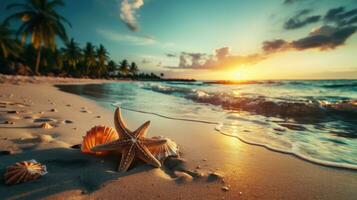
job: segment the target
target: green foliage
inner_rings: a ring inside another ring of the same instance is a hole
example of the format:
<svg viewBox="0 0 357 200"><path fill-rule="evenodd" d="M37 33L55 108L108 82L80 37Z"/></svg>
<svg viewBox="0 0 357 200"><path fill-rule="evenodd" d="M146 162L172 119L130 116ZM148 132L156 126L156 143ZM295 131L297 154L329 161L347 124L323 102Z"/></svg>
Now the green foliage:
<svg viewBox="0 0 357 200"><path fill-rule="evenodd" d="M100 77L105 74L106 69L107 71L106 62L107 62L109 58L109 54L105 48L101 43L98 49L97 47L97 49L96 54L98 62L97 67L97 76Z"/></svg>
<svg viewBox="0 0 357 200"><path fill-rule="evenodd" d="M161 79L153 73L149 74L142 73L138 74L139 68L135 62L130 63L125 59L118 64L113 60L111 60L107 49L101 44L97 47L88 41L82 50L79 45L74 39L68 40L67 34L63 24L66 23L71 26L69 22L55 10L60 6L64 6L63 0L25 0L24 3L14 3L7 6L8 10L17 9L17 12L8 17L0 26L0 65L9 65L9 63L19 63L29 67L39 75L40 70L39 67L41 62L41 73L68 76L80 77L107 78L111 77L154 80ZM10 30L8 21L17 20L21 22L20 26L16 34ZM58 49L56 43L56 36L62 40L64 47ZM17 41L20 35L23 42Z"/></svg>
<svg viewBox="0 0 357 200"><path fill-rule="evenodd" d="M81 50L78 44L78 43L75 42L73 38L70 41L65 44L65 48L63 48L61 49L62 57L62 62L64 62L67 64L65 65L69 67L70 68L66 70L68 71L76 71L77 69L77 64L81 61L82 55Z"/></svg>
<svg viewBox="0 0 357 200"><path fill-rule="evenodd" d="M125 58L120 64L119 68L119 72L123 75L125 76L129 74L129 64L127 60Z"/></svg>
<svg viewBox="0 0 357 200"><path fill-rule="evenodd" d="M9 56L19 57L18 56L21 50L19 43L13 38L12 32L9 27L9 24L5 22L1 24L0 25L0 56L2 59L6 59Z"/></svg>
<svg viewBox="0 0 357 200"><path fill-rule="evenodd" d="M139 69L138 71L138 67L135 62L132 62L129 69L130 74L134 76L138 73Z"/></svg>
<svg viewBox="0 0 357 200"><path fill-rule="evenodd" d="M91 72L92 68L96 65L95 48L92 43L88 42L87 42L85 47L83 51L84 55L84 63L86 67L86 75L90 75L92 74Z"/></svg>
<svg viewBox="0 0 357 200"><path fill-rule="evenodd" d="M118 69L118 65L115 61L111 60L110 60L107 65L105 76L115 76L117 73Z"/></svg>
<svg viewBox="0 0 357 200"><path fill-rule="evenodd" d="M60 0L28 0L24 3L16 3L8 5L6 9L18 9L18 12L15 13L7 18L5 22L12 20L18 20L22 23L19 28L17 32L17 36L21 36L23 45L30 36L30 40L34 47L37 51L36 73L39 73L39 67L41 59L41 49L42 47L53 50L56 48L56 44L55 39L57 35L62 41L67 41L67 34L63 24L64 22L70 25L68 21L56 11L56 8L65 4Z"/></svg>

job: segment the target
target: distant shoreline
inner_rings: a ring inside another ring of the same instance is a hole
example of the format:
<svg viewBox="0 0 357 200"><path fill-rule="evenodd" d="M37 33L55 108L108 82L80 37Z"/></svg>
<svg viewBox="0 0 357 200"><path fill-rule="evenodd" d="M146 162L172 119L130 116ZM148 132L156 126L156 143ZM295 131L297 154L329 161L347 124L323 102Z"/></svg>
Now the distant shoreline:
<svg viewBox="0 0 357 200"><path fill-rule="evenodd" d="M0 73L0 76L18 77L22 77L45 78L57 78L70 79L87 80L91 80L124 81L146 81L169 82L202 82L208 84L222 84L226 85L243 84L254 84L263 82L266 83L275 83L281 81L357 81L357 77L356 79L263 79L253 80L255 79L249 80L201 80L186 78L161 78L157 79L143 78L130 77L124 78L103 78L97 79L99 78L83 77L61 76L49 76L43 75L39 76L35 75L26 75L6 74Z"/></svg>

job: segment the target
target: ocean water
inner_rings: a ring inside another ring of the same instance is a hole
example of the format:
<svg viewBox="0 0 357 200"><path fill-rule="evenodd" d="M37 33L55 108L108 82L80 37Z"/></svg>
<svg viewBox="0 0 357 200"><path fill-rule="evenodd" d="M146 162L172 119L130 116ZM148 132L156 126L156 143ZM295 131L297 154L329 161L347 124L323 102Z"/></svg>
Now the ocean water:
<svg viewBox="0 0 357 200"><path fill-rule="evenodd" d="M215 130L220 133L231 137L235 137L246 143L261 146L274 151L290 154L314 163L330 166L357 170L357 80L325 80L323 81L257 81L240 84L214 84L206 82L128 82L63 86L58 86L62 90L84 96L95 100L102 105L108 107L120 106L124 109L156 115L174 120L187 120L196 123L204 123L215 124Z"/></svg>

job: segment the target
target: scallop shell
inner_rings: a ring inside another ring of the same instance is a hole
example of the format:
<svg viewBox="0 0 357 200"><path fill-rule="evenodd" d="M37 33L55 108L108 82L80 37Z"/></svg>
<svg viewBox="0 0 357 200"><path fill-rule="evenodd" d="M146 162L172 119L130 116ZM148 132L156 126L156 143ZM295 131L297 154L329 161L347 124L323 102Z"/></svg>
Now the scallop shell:
<svg viewBox="0 0 357 200"><path fill-rule="evenodd" d="M170 156L180 157L179 156L179 150L178 146L175 142L168 138L165 138L161 136L154 136L153 139L166 139L167 142L165 144L157 146L150 147L149 150L159 161L163 161L166 158Z"/></svg>
<svg viewBox="0 0 357 200"><path fill-rule="evenodd" d="M41 164L34 160L30 160L28 161L24 161L18 162L13 165L9 166L6 171L4 176L5 182L6 184L10 185L22 183L37 179L46 174L47 174L46 166Z"/></svg>
<svg viewBox="0 0 357 200"><path fill-rule="evenodd" d="M91 151L92 148L98 145L107 143L118 139L119 137L117 133L113 128L105 126L100 125L92 128L88 131L87 130L86 136L83 137L83 141L81 147L81 151L84 153L88 153L98 155L103 155L108 153L108 151L97 151L95 152Z"/></svg>

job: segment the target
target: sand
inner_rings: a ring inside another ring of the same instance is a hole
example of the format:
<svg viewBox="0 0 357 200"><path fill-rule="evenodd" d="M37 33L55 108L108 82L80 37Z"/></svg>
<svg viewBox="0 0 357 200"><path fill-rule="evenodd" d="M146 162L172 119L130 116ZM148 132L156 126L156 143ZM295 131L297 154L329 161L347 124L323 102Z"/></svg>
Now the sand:
<svg viewBox="0 0 357 200"><path fill-rule="evenodd" d="M113 110L106 109L85 98L60 91L52 84L79 83L77 84L107 82L100 80L85 80L42 77L18 77L0 75L0 151L5 153L0 154L0 174L4 173L7 166L19 161L34 159L46 165L49 173L37 180L17 185L9 186L4 184L4 180L0 179L0 195L2 199L168 199L357 199L357 172L326 167L306 162L293 156L270 151L263 148L249 145L241 142L235 138L227 137L215 131L212 125L170 120L151 115L122 110L123 116L129 128L135 129L147 120L152 120L148 136L161 135L170 138L178 143L182 153L181 160L175 159L167 161L162 168L156 168L137 162L125 173L121 174L115 171L117 164L120 159L120 155L96 156L80 153L78 146L86 132L95 125L113 126ZM47 129L42 127L42 123L47 123L54 127Z"/></svg>

